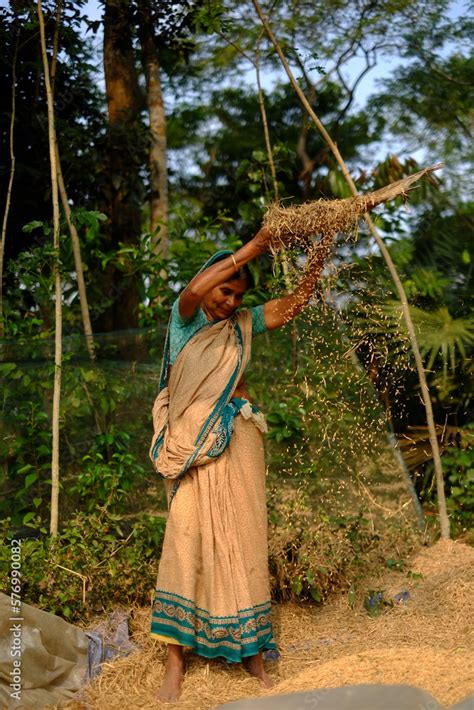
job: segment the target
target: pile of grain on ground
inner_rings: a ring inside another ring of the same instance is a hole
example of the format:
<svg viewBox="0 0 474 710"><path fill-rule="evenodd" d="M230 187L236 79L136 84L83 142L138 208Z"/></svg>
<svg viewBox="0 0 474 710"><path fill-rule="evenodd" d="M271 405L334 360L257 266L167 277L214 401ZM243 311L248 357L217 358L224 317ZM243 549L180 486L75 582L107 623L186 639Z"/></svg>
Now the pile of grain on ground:
<svg viewBox="0 0 474 710"><path fill-rule="evenodd" d="M327 688L366 683L389 684L408 684L428 691L441 702L452 703L469 695L474 689L474 660L472 652L464 650L436 650L429 646L420 645L414 647L376 648L360 653L346 655L324 663L313 664L296 676L280 683L272 690L272 694L282 694L305 690Z"/></svg>
<svg viewBox="0 0 474 710"><path fill-rule="evenodd" d="M474 662L472 630L474 615L474 549L458 542L440 541L431 548L422 548L403 571L388 571L361 584L355 608L349 609L346 594L331 597L325 606L288 604L274 606L275 634L282 654L281 662L267 665L276 684L271 691L265 691L239 666L203 659L190 655L180 708L206 709L238 698L371 682L412 684L424 689L445 704L453 703L474 692ZM155 694L162 678L165 647L149 638L149 610L138 609L133 612L132 629L134 639L144 650L128 657L106 664L102 674L88 689L87 702L89 709L156 708ZM368 617L361 603L364 589L384 589L387 599L401 591L409 591L410 598L375 618ZM78 703L68 703L67 708L79 708Z"/></svg>
<svg viewBox="0 0 474 710"><path fill-rule="evenodd" d="M448 540L441 540L431 548L423 548L413 559L405 571L388 571L366 583L366 589L383 590L388 600L401 591L408 591L410 595L408 602L402 602L376 618L370 618L359 604L350 612L344 598L334 600L321 610L311 639L308 632L302 632L306 641L293 642L290 646L296 672L299 660L307 662L308 667L277 684L271 693L281 693L370 682L411 684L422 688L447 704L453 703L474 692L474 548ZM294 617L283 634L283 639L298 623ZM310 628L311 618L306 614L299 627Z"/></svg>

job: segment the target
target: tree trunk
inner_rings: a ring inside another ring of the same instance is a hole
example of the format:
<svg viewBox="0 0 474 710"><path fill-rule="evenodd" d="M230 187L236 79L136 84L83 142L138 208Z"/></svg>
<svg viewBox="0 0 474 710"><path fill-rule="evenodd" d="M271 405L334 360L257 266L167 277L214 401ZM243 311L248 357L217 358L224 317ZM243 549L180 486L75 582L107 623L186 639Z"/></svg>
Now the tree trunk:
<svg viewBox="0 0 474 710"><path fill-rule="evenodd" d="M145 73L150 132L149 163L150 195L149 199L150 213L150 231L155 253L160 254L166 257L168 253L168 230L167 226L168 212L168 201L166 119L160 79L160 72L159 51L156 40L149 0L139 0L138 4L139 26L139 36L141 47L142 66Z"/></svg>
<svg viewBox="0 0 474 710"><path fill-rule="evenodd" d="M140 209L143 187L140 176L142 145L140 126L140 97L131 32L132 22L132 9L130 0L106 0L104 18L104 69L109 123L107 141L107 157L108 179L104 194L104 210L109 218L106 227L106 248L113 251L119 248L119 243L138 246L140 242L141 227L140 222ZM137 278L130 269L121 271L112 262L105 270L103 285L103 297L112 301L98 320L98 327L108 331L138 326L139 292Z"/></svg>

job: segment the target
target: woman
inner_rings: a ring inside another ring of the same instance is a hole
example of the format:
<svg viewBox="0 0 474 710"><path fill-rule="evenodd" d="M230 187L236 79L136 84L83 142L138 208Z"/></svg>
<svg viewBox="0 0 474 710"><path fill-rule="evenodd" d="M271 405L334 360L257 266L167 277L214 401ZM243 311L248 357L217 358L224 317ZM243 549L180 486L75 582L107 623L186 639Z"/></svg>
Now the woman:
<svg viewBox="0 0 474 710"><path fill-rule="evenodd" d="M249 400L244 381L244 371L249 359L252 336L282 326L300 312L311 296L330 246L323 245L308 265L306 273L293 293L251 309L238 310L251 280L247 263L269 249L271 237L263 227L253 239L234 254L229 251L220 252L210 259L185 288L173 306L165 345L159 393L153 408L154 435L150 455L167 488L169 512L158 575L151 630L152 636L169 644L164 681L157 697L167 703L178 699L184 673L183 646L207 658L223 657L232 663L246 661L248 671L268 687L272 683L263 666L263 650L276 648L272 635L268 565L263 436L265 422L262 414Z"/></svg>

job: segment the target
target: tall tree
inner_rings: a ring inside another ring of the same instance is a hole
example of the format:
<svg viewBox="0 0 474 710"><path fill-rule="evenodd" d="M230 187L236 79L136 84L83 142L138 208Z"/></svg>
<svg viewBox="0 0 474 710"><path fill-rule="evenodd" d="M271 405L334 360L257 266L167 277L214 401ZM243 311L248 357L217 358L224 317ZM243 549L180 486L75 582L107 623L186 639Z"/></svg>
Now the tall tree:
<svg viewBox="0 0 474 710"><path fill-rule="evenodd" d="M132 34L130 30L133 25L133 8L130 0L106 0L104 16L104 66L108 117L107 140L107 167L108 179L104 191L104 210L109 218L106 227L106 245L111 250L117 249L120 243L135 245L139 244L141 232L141 206L144 194L143 182L140 173L144 155L144 142L140 114L142 105L136 68ZM138 323L139 290L137 279L131 271L122 271L112 262L106 268L103 285L104 296L111 299L111 304L99 318L99 327L110 330L122 328L125 324L129 327L136 327Z"/></svg>
<svg viewBox="0 0 474 710"><path fill-rule="evenodd" d="M9 155L9 128L11 124L11 102L6 98L11 96L14 48L18 35L18 58L16 63L15 152L15 178L12 185L10 208L6 225L4 264L4 285L5 325L7 336L15 331L14 318L17 325L31 321L26 316L34 313L37 330L52 327L54 304L50 291L38 297L38 283L48 277L50 264L45 262L40 274L32 278L31 288L21 288L24 283L16 265L18 258L31 270L35 268L33 254L49 244L46 226L51 217L50 168L48 158L48 129L46 96L43 87L43 69L38 44L38 29L35 5L16 3L16 12L0 7L0 40L3 50L0 54L0 154ZM73 211L77 208L96 208L100 167L103 163L100 146L104 123L100 95L91 61L91 45L80 33L76 8L74 13L65 14L54 84L56 126L68 189L68 194ZM69 301L75 303L74 263L69 263L68 247L62 252L64 285ZM45 6L45 31L48 49L52 47L55 29L54 6L49 2ZM0 161L0 192L7 195L10 172L9 161ZM39 224L33 232L22 229L29 223Z"/></svg>
<svg viewBox="0 0 474 710"><path fill-rule="evenodd" d="M150 136L149 137L149 190L150 230L155 251L165 257L168 252L168 180L166 126L166 119L162 88L159 50L152 9L152 5L149 0L137 0L138 32L140 40L142 63L146 81L146 89Z"/></svg>

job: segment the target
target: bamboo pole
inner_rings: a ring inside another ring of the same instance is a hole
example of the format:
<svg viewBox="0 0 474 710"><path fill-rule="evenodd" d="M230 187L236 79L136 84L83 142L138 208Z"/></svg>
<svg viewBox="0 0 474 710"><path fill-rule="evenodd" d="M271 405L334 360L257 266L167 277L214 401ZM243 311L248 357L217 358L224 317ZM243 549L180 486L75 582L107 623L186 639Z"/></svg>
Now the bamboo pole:
<svg viewBox="0 0 474 710"><path fill-rule="evenodd" d="M2 225L0 245L0 338L4 338L3 301L3 278L5 245L6 239L7 225L11 202L11 198L16 164L16 158L14 148L14 128L16 112L16 67L18 51L19 33L17 29L17 33L13 57L12 68L11 114L9 134L10 170Z"/></svg>
<svg viewBox="0 0 474 710"><path fill-rule="evenodd" d="M61 165L58 147L56 143L56 151L58 186L62 205L70 235L75 264L77 284L84 332L88 351L91 361L96 359L94 339L91 322L83 269L79 236L75 225L72 219L72 215L64 182Z"/></svg>
<svg viewBox="0 0 474 710"><path fill-rule="evenodd" d="M91 361L96 358L94 341L86 290L81 254L79 235L73 220L63 176L56 133L55 131L56 141L56 160L59 192L71 239L76 272L76 278L77 282L83 327L88 351ZM54 96L59 40L59 30L62 12L62 0L58 0L56 11L56 18L53 41L53 50L50 74L51 89L53 100Z"/></svg>
<svg viewBox="0 0 474 710"><path fill-rule="evenodd" d="M41 0L37 0L37 11L40 31L41 51L47 100L49 152L50 159L53 217L53 246L54 250L53 263L53 270L55 286L55 341L52 428L51 494L50 532L54 537L58 532L59 474L59 427L61 384L62 350L62 291L59 254L60 244L60 225L58 176L56 156L56 139L53 96L50 78L46 44L44 19Z"/></svg>
<svg viewBox="0 0 474 710"><path fill-rule="evenodd" d="M256 80L258 91L258 99L260 111L262 117L262 121L265 143L272 177L274 196L275 201L279 201L279 191L273 153L268 124L267 114L265 104L263 90L261 85L260 62L260 37L256 49L256 57L254 65L256 74Z"/></svg>
<svg viewBox="0 0 474 710"><path fill-rule="evenodd" d="M409 309L407 298L402 284L390 255L368 212L364 218L386 262L400 298L402 310L415 360L423 401L425 408L436 476L438 508L441 538L450 538L450 522L447 512L442 467L430 395L422 359ZM252 0L255 9L262 24L299 99L333 154L354 197L359 194L347 166L340 153L338 148L312 108L294 76L283 52L270 26L268 19L262 10L258 0Z"/></svg>
<svg viewBox="0 0 474 710"><path fill-rule="evenodd" d="M271 173L273 186L274 200L279 202L279 192L275 162L274 161L273 149L270 135L264 94L261 84L260 61L260 44L262 36L261 34L257 41L255 53L255 62L252 62L255 69L258 97L259 108L261 113L265 144ZM298 339L297 324L294 318L291 323L292 353L292 366L293 372L296 372L298 364ZM280 259L283 271L284 281L287 291L291 291L291 285L289 273L289 266L286 254L282 252Z"/></svg>

